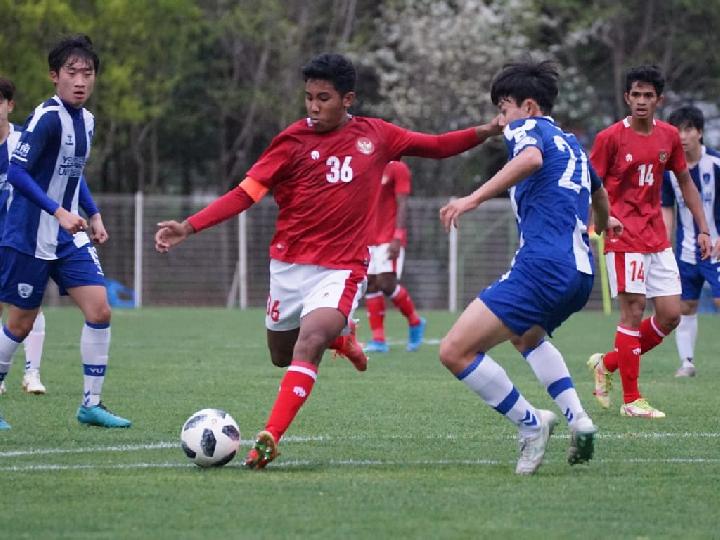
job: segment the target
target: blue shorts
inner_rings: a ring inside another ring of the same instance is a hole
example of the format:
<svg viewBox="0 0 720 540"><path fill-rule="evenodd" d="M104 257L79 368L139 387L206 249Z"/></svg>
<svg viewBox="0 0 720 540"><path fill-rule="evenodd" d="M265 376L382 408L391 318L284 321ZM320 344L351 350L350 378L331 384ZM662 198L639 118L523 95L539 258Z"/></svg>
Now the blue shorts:
<svg viewBox="0 0 720 540"><path fill-rule="evenodd" d="M95 247L89 243L76 249L62 259L50 260L40 259L8 247L0 247L0 301L13 305L22 309L34 309L40 307L49 278L53 279L59 287L61 295L67 295L67 289L81 286L96 285L105 286L104 274Z"/></svg>
<svg viewBox="0 0 720 540"><path fill-rule="evenodd" d="M550 335L571 315L584 307L590 295L593 284L593 275L581 273L575 268L549 260L519 261L500 279L481 292L478 296L499 319L519 337L535 325L539 325Z"/></svg>
<svg viewBox="0 0 720 540"><path fill-rule="evenodd" d="M700 261L696 264L692 264L678 260L678 266L680 274L682 289L681 299L686 300L697 300L700 298L703 285L706 280L710 284L713 298L720 298L720 262L711 262L711 260L706 260Z"/></svg>

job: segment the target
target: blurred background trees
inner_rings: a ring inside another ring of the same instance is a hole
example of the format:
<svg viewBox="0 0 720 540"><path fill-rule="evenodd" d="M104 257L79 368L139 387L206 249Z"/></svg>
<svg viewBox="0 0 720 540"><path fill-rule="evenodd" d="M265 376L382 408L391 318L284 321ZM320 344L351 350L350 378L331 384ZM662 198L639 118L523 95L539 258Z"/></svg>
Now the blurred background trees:
<svg viewBox="0 0 720 540"><path fill-rule="evenodd" d="M96 114L97 134L87 174L95 191L165 193L220 193L237 183L275 134L304 113L300 66L316 53L329 50L345 53L355 61L359 74L357 114L377 115L409 128L436 132L473 125L495 114L489 99L489 82L505 62L527 58L556 60L562 71L561 97L552 115L567 129L574 131L589 145L596 131L626 114L622 98L624 69L639 63L657 63L667 75L665 114L681 103L701 104L708 117L707 141L713 144L719 141L717 126L720 89L720 55L711 29L720 28L720 13L715 2L692 0L463 0L151 0L0 0L0 75L13 79L18 87L15 122L20 124L34 107L53 92L47 76L47 49L63 34L82 32L91 35L103 62L95 93L88 107ZM410 160L417 180L415 192L427 196L466 192L489 177L505 159L502 140L448 161Z"/></svg>

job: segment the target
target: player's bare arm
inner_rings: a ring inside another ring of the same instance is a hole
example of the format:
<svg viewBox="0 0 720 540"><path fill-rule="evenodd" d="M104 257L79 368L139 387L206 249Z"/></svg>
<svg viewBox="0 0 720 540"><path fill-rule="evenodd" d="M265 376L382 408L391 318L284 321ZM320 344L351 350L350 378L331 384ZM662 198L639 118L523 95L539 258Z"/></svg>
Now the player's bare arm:
<svg viewBox="0 0 720 540"><path fill-rule="evenodd" d="M541 151L535 147L527 147L511 160L489 180L470 195L451 201L440 210L440 219L448 233L452 225L458 227L458 218L464 213L474 209L484 202L504 192L542 167L543 159Z"/></svg>
<svg viewBox="0 0 720 540"><path fill-rule="evenodd" d="M82 230L85 230L88 226L86 220L80 216L72 213L60 206L54 214L61 227L69 233L74 234Z"/></svg>
<svg viewBox="0 0 720 540"><path fill-rule="evenodd" d="M693 216L693 218L699 229L697 240L700 248L701 256L703 260L711 256L712 248L712 242L699 193L692 180L688 169L687 168L676 175L681 192L686 205Z"/></svg>
<svg viewBox="0 0 720 540"><path fill-rule="evenodd" d="M109 235L105 227L100 213L98 212L89 218L89 227L90 237L93 242L99 244L103 244L109 239Z"/></svg>
<svg viewBox="0 0 720 540"><path fill-rule="evenodd" d="M407 202L408 196L404 194L397 194L396 199L397 207L396 214L395 233L388 250L388 256L391 260L395 260L399 255L405 239L403 236L406 236L406 226Z"/></svg>
<svg viewBox="0 0 720 540"><path fill-rule="evenodd" d="M603 187L599 187L596 191L592 193L592 212L594 225L599 234L605 231L609 231L614 235L619 236L623 230L623 224L617 219L609 214L609 201L607 192Z"/></svg>

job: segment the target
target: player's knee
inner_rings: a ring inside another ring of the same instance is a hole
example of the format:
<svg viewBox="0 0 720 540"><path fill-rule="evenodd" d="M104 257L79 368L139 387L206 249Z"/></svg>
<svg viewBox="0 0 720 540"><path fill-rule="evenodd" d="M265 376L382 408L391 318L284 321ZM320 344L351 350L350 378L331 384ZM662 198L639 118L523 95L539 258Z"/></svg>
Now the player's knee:
<svg viewBox="0 0 720 540"><path fill-rule="evenodd" d="M4 324L10 334L16 338L20 340L24 340L30 332L32 328L34 321L35 320L23 318L16 320L9 320Z"/></svg>
<svg viewBox="0 0 720 540"><path fill-rule="evenodd" d="M280 351L270 350L271 363L277 367L285 368L290 366L292 359L292 354L288 354L284 351Z"/></svg>
<svg viewBox="0 0 720 540"><path fill-rule="evenodd" d="M662 317L658 317L658 322L663 329L667 332L671 332L679 325L681 318L681 314L679 310L676 312L664 313Z"/></svg>
<svg viewBox="0 0 720 540"><path fill-rule="evenodd" d="M111 307L107 304L97 306L85 314L86 320L88 323L95 324L109 324L111 320Z"/></svg>
<svg viewBox="0 0 720 540"><path fill-rule="evenodd" d="M440 341L439 352L439 358L441 363L452 372L460 356L458 348L451 338L446 336Z"/></svg>

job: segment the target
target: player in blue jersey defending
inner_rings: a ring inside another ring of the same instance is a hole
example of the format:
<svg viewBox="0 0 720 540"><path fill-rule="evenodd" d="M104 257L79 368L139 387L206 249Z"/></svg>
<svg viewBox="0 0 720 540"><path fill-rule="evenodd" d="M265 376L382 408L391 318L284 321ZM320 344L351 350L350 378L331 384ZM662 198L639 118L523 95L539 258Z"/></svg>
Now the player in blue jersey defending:
<svg viewBox="0 0 720 540"><path fill-rule="evenodd" d="M68 294L85 315L80 344L84 376L84 389L82 402L76 416L80 423L105 427L129 427L132 422L109 411L100 400L108 360L111 316L101 265L86 230L99 242L106 241L107 235L100 214L96 212L87 221L77 214L84 166L89 155L95 119L83 106L92 93L100 61L87 35L62 39L50 52L48 58L50 75L57 94L37 107L28 121L8 167L8 180L14 189L0 246L0 300L9 305L7 320L0 335L0 373L7 373L15 351L31 330L50 277L57 283L62 294Z"/></svg>
<svg viewBox="0 0 720 540"><path fill-rule="evenodd" d="M681 318L675 334L676 342L681 364L675 374L676 377L695 377L694 351L698 330L697 311L702 288L706 280L710 286L716 309L720 309L720 152L703 145L704 115L696 106L683 106L673 112L668 119L669 124L677 126L691 178L700 194L710 237L715 249L710 258L702 259L697 239L699 231L684 201L677 178L672 172L666 171L664 175L662 197L663 214L669 239L677 215L677 227L675 241L675 252L682 287L681 302Z"/></svg>
<svg viewBox="0 0 720 540"><path fill-rule="evenodd" d="M571 434L568 460L570 464L586 462L592 458L596 428L581 404L562 355L546 337L571 315L585 305L593 285L593 262L588 240L587 226L591 193L591 175L587 156L573 135L563 132L549 116L558 93L557 74L552 63L526 63L508 64L495 79L491 89L491 100L498 108L510 159L500 171L471 195L451 201L439 211L446 230L456 226L461 215L509 189L519 229L520 245L509 271L486 289L468 306L441 342L440 360L457 378L518 427L520 451L515 473L525 475L533 474L541 465L548 441L558 419L553 412L535 408L518 391L504 370L486 353L497 344L510 340L522 354L568 421ZM609 223L607 194L596 179L592 197L595 223L598 230L604 231Z"/></svg>

